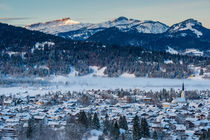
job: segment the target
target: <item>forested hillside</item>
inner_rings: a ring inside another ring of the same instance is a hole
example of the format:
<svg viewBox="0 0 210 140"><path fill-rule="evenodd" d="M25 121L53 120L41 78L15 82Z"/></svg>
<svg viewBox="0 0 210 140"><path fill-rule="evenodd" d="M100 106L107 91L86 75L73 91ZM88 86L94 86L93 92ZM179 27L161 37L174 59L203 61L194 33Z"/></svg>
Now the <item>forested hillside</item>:
<svg viewBox="0 0 210 140"><path fill-rule="evenodd" d="M123 47L114 45L102 45L95 43L68 40L35 31L30 31L23 28L11 26L4 24L0 24L0 71L1 75L30 76L48 76L52 74L67 74L71 72L71 67L74 67L80 76L93 72L90 66L96 66L100 68L105 67L104 75L111 77L117 77L124 73L135 74L136 77L153 77L176 78L186 78L194 73L192 67L200 67L205 70L208 70L208 65L210 65L210 58L206 57L202 57L179 55L174 55L159 51L153 51L140 47L127 46Z"/></svg>

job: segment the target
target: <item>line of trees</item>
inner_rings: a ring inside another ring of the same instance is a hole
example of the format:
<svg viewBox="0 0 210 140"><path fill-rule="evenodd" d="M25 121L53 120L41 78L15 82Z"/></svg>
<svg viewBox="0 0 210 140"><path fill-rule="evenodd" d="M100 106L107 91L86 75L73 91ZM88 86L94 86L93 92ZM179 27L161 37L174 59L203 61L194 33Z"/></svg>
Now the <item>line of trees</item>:
<svg viewBox="0 0 210 140"><path fill-rule="evenodd" d="M55 130L46 125L42 122L37 123L33 117L29 119L28 123L28 127L25 129L20 129L19 138L24 139L58 139L63 139L80 140L85 137L83 136L89 137L85 134L92 130L97 130L103 132L103 135L99 136L99 138L97 139L104 140L105 138L109 138L113 140L122 140L129 139L138 140L142 138L152 138L157 139L158 137L157 132L153 132L153 136L151 136L150 129L147 121L146 118L141 118L141 121L137 115L132 119L133 126L129 129L127 120L125 116L120 116L119 119L110 119L107 113L104 119L100 121L100 120L97 113L86 113L82 111L75 116L73 116L72 116L68 118L66 127L64 131Z"/></svg>

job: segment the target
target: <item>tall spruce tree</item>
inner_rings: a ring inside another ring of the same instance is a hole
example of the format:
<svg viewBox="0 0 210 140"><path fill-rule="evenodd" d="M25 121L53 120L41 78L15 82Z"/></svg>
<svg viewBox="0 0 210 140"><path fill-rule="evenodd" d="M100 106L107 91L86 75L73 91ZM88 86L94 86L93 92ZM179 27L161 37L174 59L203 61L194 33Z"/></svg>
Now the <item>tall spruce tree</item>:
<svg viewBox="0 0 210 140"><path fill-rule="evenodd" d="M120 132L119 127L117 121L115 121L113 128L113 137L115 140L119 139Z"/></svg>
<svg viewBox="0 0 210 140"><path fill-rule="evenodd" d="M153 133L153 137L151 137L155 140L159 139L158 138L157 131L154 131Z"/></svg>
<svg viewBox="0 0 210 140"><path fill-rule="evenodd" d="M140 128L139 117L136 115L133 120L133 140L139 140L141 137L141 133L140 130L141 132Z"/></svg>
<svg viewBox="0 0 210 140"><path fill-rule="evenodd" d="M100 135L98 138L98 140L105 140L104 136Z"/></svg>
<svg viewBox="0 0 210 140"><path fill-rule="evenodd" d="M92 122L92 126L93 128L98 130L99 128L100 130L100 124L99 119L97 115L97 113L94 113L93 121Z"/></svg>
<svg viewBox="0 0 210 140"><path fill-rule="evenodd" d="M26 132L26 137L28 138L32 138L32 134L34 133L35 126L34 122L35 123L34 117L32 116L33 117L28 120L28 126Z"/></svg>
<svg viewBox="0 0 210 140"><path fill-rule="evenodd" d="M87 128L88 126L88 120L86 115L84 111L82 111L79 113L78 122L78 123Z"/></svg>
<svg viewBox="0 0 210 140"><path fill-rule="evenodd" d="M128 130L128 128L127 121L125 116L120 116L119 123L119 128L126 130Z"/></svg>
<svg viewBox="0 0 210 140"><path fill-rule="evenodd" d="M124 140L125 140L125 134L123 132L122 135L121 139Z"/></svg>
<svg viewBox="0 0 210 140"><path fill-rule="evenodd" d="M110 123L110 136L113 136L114 134L113 135L114 129L115 120L112 120Z"/></svg>
<svg viewBox="0 0 210 140"><path fill-rule="evenodd" d="M200 69L200 71L199 75L203 75L204 73L203 69Z"/></svg>
<svg viewBox="0 0 210 140"><path fill-rule="evenodd" d="M109 117L106 113L105 120L103 122L103 133L107 135L110 130L110 129L111 125L110 127L111 123L109 119Z"/></svg>
<svg viewBox="0 0 210 140"><path fill-rule="evenodd" d="M119 128L122 128L123 130L123 124L124 126L123 122L123 118L124 117L120 116L119 121Z"/></svg>
<svg viewBox="0 0 210 140"><path fill-rule="evenodd" d="M146 119L144 118L142 118L141 121L141 129L142 137L146 138L149 137L150 137L149 126Z"/></svg>
<svg viewBox="0 0 210 140"><path fill-rule="evenodd" d="M90 112L88 112L88 127L91 128L92 126L92 113Z"/></svg>

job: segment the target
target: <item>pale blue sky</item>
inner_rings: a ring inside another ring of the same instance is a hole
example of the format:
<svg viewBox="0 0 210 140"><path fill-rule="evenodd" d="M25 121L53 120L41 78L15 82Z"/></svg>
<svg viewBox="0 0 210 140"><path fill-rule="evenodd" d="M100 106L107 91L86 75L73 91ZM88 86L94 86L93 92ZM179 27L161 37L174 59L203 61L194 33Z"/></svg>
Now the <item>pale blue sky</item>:
<svg viewBox="0 0 210 140"><path fill-rule="evenodd" d="M129 18L133 18L141 20L157 20L169 25L182 21L189 18L193 18L198 20L203 23L204 26L210 28L210 0L0 0L0 22L6 22L10 24L19 25L24 25L38 22L51 20L69 17L76 21L93 23L105 21L114 18L121 16L125 16Z"/></svg>

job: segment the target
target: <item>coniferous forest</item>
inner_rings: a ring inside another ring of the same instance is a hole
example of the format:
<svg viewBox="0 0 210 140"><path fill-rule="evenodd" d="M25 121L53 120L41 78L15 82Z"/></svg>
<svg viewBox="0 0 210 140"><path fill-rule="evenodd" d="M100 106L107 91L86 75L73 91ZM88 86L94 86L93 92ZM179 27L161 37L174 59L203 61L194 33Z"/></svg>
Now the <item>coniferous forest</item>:
<svg viewBox="0 0 210 140"><path fill-rule="evenodd" d="M210 62L210 58L208 57L179 55L175 55L160 51L153 51L140 47L127 46L123 47L116 45L108 45L106 46L99 43L84 42L68 40L58 37L34 31L30 31L23 28L11 26L4 24L0 24L0 38L3 38L0 42L0 71L1 75L26 76L48 76L52 74L58 74L63 75L71 72L71 67L74 67L78 72L78 76L86 75L93 71L88 66L106 67L104 74L110 77L117 77L124 73L135 74L136 77L152 77L175 78L186 78L195 73L194 72L192 67L200 67L204 69L208 69Z"/></svg>

